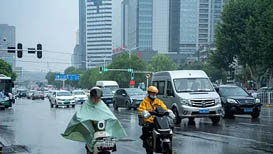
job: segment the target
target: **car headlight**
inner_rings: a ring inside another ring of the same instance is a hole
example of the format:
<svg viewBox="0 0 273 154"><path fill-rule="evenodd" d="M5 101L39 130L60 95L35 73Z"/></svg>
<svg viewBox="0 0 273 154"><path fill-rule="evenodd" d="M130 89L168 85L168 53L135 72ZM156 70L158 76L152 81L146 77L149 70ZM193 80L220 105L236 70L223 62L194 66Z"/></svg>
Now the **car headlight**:
<svg viewBox="0 0 273 154"><path fill-rule="evenodd" d="M227 101L228 103L237 104L238 104L236 100L228 98Z"/></svg>
<svg viewBox="0 0 273 154"><path fill-rule="evenodd" d="M191 104L190 100L181 98L180 101L181 104L184 105L191 105Z"/></svg>
<svg viewBox="0 0 273 154"><path fill-rule="evenodd" d="M260 99L256 98L255 101L255 103L259 104L260 103L261 103Z"/></svg>
<svg viewBox="0 0 273 154"><path fill-rule="evenodd" d="M221 98L219 97L215 99L215 103L216 105L221 103Z"/></svg>

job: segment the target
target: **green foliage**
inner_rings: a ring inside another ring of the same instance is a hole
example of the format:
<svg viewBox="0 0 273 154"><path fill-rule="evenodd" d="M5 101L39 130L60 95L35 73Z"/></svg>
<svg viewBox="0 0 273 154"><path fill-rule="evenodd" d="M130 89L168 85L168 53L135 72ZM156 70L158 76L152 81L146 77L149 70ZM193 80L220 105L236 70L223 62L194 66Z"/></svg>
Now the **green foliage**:
<svg viewBox="0 0 273 154"><path fill-rule="evenodd" d="M273 50L272 51L273 43L272 44L273 37L273 5L272 0L230 0L225 6L221 17L222 21L218 26L216 30L216 39L215 43L217 49L216 52L213 52L210 58L210 62L215 66L222 69L226 70L230 70L230 66L236 58L241 65L242 65L250 72L251 78L257 81L268 71L273 69L273 60L272 62Z"/></svg>
<svg viewBox="0 0 273 154"><path fill-rule="evenodd" d="M196 63L185 65L180 68L180 69L185 70L201 70L205 71L208 76L209 76L211 81L214 82L217 80L224 80L226 77L225 71L224 71L221 69L220 69L209 63L197 62Z"/></svg>
<svg viewBox="0 0 273 154"><path fill-rule="evenodd" d="M149 70L154 72L165 71L176 70L177 68L176 64L167 56L162 54L158 54L154 56L153 56L151 60L148 63L148 68Z"/></svg>
<svg viewBox="0 0 273 154"><path fill-rule="evenodd" d="M47 81L48 79L48 84L56 86L57 88L61 88L62 86L62 81L55 81L56 74L61 74L57 72L48 72L46 76Z"/></svg>
<svg viewBox="0 0 273 154"><path fill-rule="evenodd" d="M0 74L3 74L7 76L12 78L13 82L14 80L15 82L17 75L16 73L12 71L12 69L11 65L4 61L5 60L0 59Z"/></svg>
<svg viewBox="0 0 273 154"><path fill-rule="evenodd" d="M146 69L146 65L144 61L140 59L137 55L133 54L132 53L130 60L129 58L129 54L127 53L125 53L118 57L117 57L113 60L112 64L107 67L107 68L112 69L126 69L130 68L134 70L132 71L138 71L136 70L142 71ZM112 80L117 81L120 85L122 87L128 87L131 75L131 73L129 72L122 72L108 71L110 72L106 72L104 78L108 80ZM145 81L145 74L134 74L136 83L137 84Z"/></svg>

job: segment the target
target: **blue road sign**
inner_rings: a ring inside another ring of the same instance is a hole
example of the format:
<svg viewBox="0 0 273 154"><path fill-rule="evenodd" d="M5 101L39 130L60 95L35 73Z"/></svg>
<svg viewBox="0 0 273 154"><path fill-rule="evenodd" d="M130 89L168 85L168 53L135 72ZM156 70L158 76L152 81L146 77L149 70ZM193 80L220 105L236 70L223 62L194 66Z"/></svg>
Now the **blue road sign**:
<svg viewBox="0 0 273 154"><path fill-rule="evenodd" d="M67 79L67 75L65 74L56 74L55 79L56 80L66 80Z"/></svg>
<svg viewBox="0 0 273 154"><path fill-rule="evenodd" d="M80 75L78 74L70 74L72 75L67 75L68 80L80 80Z"/></svg>

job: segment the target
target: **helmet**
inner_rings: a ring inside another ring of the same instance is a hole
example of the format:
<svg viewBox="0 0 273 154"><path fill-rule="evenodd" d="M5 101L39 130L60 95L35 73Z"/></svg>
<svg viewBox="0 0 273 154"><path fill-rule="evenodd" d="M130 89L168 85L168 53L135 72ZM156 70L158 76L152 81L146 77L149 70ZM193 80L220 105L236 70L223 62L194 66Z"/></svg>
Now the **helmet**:
<svg viewBox="0 0 273 154"><path fill-rule="evenodd" d="M90 96L92 97L96 97L101 98L103 94L102 90L98 87L93 87L90 91Z"/></svg>
<svg viewBox="0 0 273 154"><path fill-rule="evenodd" d="M150 92L158 94L156 93L158 93L158 89L154 86L149 86L148 90L146 91Z"/></svg>

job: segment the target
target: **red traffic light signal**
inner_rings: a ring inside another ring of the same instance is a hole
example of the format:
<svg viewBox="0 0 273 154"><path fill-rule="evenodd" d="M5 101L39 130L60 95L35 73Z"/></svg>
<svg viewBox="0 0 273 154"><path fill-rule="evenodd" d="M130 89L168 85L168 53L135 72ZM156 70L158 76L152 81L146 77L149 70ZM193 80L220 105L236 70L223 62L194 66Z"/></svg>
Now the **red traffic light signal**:
<svg viewBox="0 0 273 154"><path fill-rule="evenodd" d="M18 58L22 58L23 54L23 47L22 43L18 43L17 46L17 56Z"/></svg>
<svg viewBox="0 0 273 154"><path fill-rule="evenodd" d="M40 58L38 59L42 58L42 44L37 44L37 58Z"/></svg>

